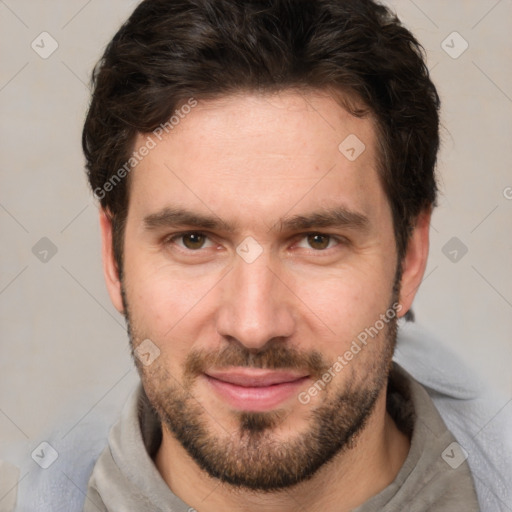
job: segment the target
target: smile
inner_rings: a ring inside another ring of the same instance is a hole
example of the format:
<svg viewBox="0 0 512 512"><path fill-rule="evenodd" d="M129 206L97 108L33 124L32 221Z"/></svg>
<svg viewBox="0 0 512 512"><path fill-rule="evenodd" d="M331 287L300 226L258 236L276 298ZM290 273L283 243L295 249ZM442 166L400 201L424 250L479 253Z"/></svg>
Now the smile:
<svg viewBox="0 0 512 512"><path fill-rule="evenodd" d="M204 376L212 390L232 407L238 410L253 411L266 411L274 408L291 397L297 394L309 376L292 372L274 371L244 368L227 372L220 372L208 371Z"/></svg>

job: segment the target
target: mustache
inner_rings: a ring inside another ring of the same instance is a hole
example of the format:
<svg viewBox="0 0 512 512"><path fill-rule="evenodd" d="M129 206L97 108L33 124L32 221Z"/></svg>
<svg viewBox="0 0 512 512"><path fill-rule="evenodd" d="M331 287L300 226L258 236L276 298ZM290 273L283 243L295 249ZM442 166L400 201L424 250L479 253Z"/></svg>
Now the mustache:
<svg viewBox="0 0 512 512"><path fill-rule="evenodd" d="M283 341L271 344L261 351L253 352L238 344L230 344L220 351L211 351L199 350L191 352L187 357L184 366L184 377L192 379L211 368L230 367L243 367L278 370L299 370L304 371L313 376L319 377L327 371L330 366L324 359L321 353L315 350L306 353L300 352L294 347L285 346Z"/></svg>

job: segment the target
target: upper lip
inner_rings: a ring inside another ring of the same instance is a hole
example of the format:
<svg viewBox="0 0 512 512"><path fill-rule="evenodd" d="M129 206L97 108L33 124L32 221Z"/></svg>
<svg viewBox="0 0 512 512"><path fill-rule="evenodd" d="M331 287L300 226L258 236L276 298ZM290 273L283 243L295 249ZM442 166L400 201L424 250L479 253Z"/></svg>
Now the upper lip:
<svg viewBox="0 0 512 512"><path fill-rule="evenodd" d="M244 368L242 369L236 369L228 371L221 371L209 370L205 372L207 376L232 384L247 387L261 387L295 381L307 376L306 374L289 371L275 371L263 369L254 369Z"/></svg>

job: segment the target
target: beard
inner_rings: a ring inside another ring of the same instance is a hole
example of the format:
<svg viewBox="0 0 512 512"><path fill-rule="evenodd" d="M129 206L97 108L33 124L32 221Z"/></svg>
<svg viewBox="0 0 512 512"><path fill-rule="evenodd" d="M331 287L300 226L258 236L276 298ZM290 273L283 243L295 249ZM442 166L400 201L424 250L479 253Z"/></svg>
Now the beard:
<svg viewBox="0 0 512 512"><path fill-rule="evenodd" d="M397 319L395 315L384 327L377 337L360 351L368 353L366 359L359 354L341 372L340 385L336 386L336 376L320 394L322 401L317 407L309 406L306 430L294 432L287 440L279 436L277 429L283 425L290 412L280 409L262 412L232 411L236 426L234 431L229 432L194 397L193 388L197 378L209 368L232 366L280 370L303 369L316 383L332 365L318 351L300 352L280 340L271 340L257 353L246 349L239 343L231 343L220 351L191 350L186 359L181 381L172 376L160 357L146 368L134 357L148 399L158 416L163 428L167 429L203 471L212 477L235 488L264 492L270 492L291 487L309 479L337 455L353 447L358 436L364 429L374 410L376 402L386 385L391 367L397 332ZM128 303L123 289L123 303L132 350L146 337L134 335L139 330L131 327ZM398 300L398 288L395 280L392 304Z"/></svg>

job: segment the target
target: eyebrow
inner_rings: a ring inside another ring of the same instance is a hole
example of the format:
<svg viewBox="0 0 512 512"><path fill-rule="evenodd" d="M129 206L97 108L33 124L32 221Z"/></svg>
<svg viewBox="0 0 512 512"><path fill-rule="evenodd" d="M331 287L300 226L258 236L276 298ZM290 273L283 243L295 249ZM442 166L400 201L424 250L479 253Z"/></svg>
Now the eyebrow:
<svg viewBox="0 0 512 512"><path fill-rule="evenodd" d="M297 215L277 221L270 229L276 229L280 231L298 231L316 228L345 228L368 232L370 227L370 221L368 217L361 213L342 207L321 209L321 211ZM146 230L151 231L169 227L188 226L195 228L229 232L235 232L236 225L227 223L219 217L214 215L206 215L181 208L173 208L167 207L158 212L150 214L144 217L143 223Z"/></svg>

